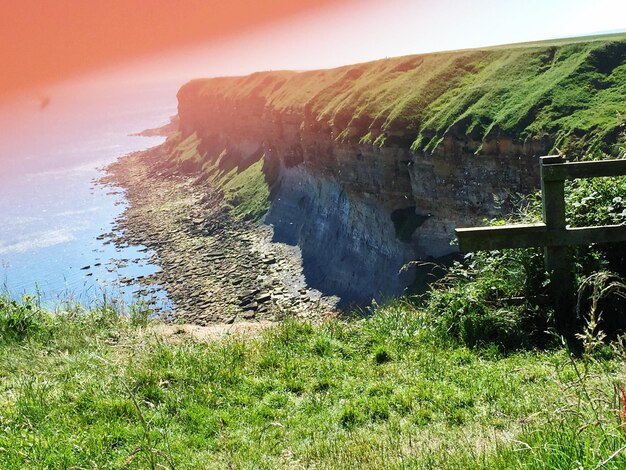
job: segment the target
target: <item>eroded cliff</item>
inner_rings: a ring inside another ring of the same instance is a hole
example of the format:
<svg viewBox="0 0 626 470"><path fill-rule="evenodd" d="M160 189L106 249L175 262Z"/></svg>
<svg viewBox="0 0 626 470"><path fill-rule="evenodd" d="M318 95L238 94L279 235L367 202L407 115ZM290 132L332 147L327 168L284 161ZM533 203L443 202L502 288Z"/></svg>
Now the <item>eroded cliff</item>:
<svg viewBox="0 0 626 470"><path fill-rule="evenodd" d="M507 211L514 194L532 192L538 185L538 157L557 149L577 153L619 153L624 139L623 129L626 112L626 40L621 36L593 40L524 45L404 57L328 70L304 72L268 72L239 77L194 80L178 92L180 128L164 145L169 163L179 171L201 175L223 190L225 201L239 217L263 217L264 223L274 226L274 240L301 246L307 280L313 287L354 302L400 294L415 278L414 270L401 270L408 261L440 258L456 251L451 244L454 227L474 224Z"/></svg>

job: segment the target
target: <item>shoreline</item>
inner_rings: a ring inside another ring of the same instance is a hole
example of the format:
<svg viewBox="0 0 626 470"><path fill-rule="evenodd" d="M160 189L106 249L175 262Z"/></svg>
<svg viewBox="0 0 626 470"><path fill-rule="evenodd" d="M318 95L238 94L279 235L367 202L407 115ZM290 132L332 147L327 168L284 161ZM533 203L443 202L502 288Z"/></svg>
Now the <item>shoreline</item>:
<svg viewBox="0 0 626 470"><path fill-rule="evenodd" d="M167 294L173 306L173 311L161 314L165 320L203 325L261 321L275 321L291 316L310 320L328 318L338 314L336 297L328 297L308 287L303 274L299 248L279 243L272 243L272 227L237 219L224 208L221 195L205 182L200 182L192 176L182 175L164 169L155 163L161 156L161 147L156 147L123 156L105 168L106 174L99 180L103 184L113 185L123 189L128 206L116 220L111 238L116 245L143 245L156 253L153 263L162 268L154 274L126 281L147 286L159 285Z"/></svg>

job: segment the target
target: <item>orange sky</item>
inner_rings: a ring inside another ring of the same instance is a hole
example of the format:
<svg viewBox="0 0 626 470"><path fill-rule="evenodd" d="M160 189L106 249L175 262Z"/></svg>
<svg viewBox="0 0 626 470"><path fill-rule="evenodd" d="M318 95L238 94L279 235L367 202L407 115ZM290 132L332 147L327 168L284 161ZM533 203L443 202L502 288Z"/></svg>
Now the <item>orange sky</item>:
<svg viewBox="0 0 626 470"><path fill-rule="evenodd" d="M188 45L222 39L302 13L342 4L354 3L354 0L178 0L9 0L2 2L0 18L0 59L2 66L0 77L0 99L9 97L15 93L43 86L106 66Z"/></svg>
<svg viewBox="0 0 626 470"><path fill-rule="evenodd" d="M626 2L622 0L510 0L344 0L0 0L0 109L14 106L15 98L29 100L31 106L38 107L43 97L54 93L53 104L58 104L58 84L76 86L77 81L109 80L114 74L118 83L167 80L178 85L196 77L248 73L260 70L325 68L393 56L579 35L608 30L626 30Z"/></svg>

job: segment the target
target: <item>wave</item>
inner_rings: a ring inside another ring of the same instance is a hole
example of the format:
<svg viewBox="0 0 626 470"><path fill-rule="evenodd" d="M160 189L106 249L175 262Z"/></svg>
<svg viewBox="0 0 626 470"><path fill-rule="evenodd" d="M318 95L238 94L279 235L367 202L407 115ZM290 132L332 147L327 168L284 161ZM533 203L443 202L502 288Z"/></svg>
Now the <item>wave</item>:
<svg viewBox="0 0 626 470"><path fill-rule="evenodd" d="M48 247L64 243L75 240L75 237L72 231L64 227L63 229L51 230L32 235L29 238L15 242L9 243L0 243L0 255L4 255L12 253L22 253L34 250Z"/></svg>

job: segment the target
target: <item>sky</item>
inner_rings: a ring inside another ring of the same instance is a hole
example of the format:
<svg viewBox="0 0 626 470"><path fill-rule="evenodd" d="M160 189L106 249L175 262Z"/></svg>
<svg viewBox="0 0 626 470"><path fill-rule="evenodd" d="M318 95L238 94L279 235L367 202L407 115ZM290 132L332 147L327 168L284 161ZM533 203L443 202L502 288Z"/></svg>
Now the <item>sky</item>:
<svg viewBox="0 0 626 470"><path fill-rule="evenodd" d="M626 31L626 0L376 0L357 0L335 4L323 9L309 11L291 19L275 21L248 31L243 31L225 41L217 41L188 48L183 52L145 61L142 65L154 71L161 70L163 75L180 76L187 79L199 76L230 75L272 69L308 69L333 67L383 58L428 52L470 48L537 40L579 36L608 31ZM174 63L177 67L167 67Z"/></svg>
<svg viewBox="0 0 626 470"><path fill-rule="evenodd" d="M46 104L45 98L52 96L50 103L54 105L65 91L85 87L107 94L111 87L135 87L157 82L170 84L167 93L173 93L185 81L198 77L245 74L260 70L326 68L388 57L435 51L467 48L626 30L626 0L248 0L109 0L105 2L82 0L21 0L3 2L0 18L0 63L4 64L0 78L0 111L19 99L27 99L34 109Z"/></svg>
<svg viewBox="0 0 626 470"><path fill-rule="evenodd" d="M63 80L106 64L129 61L147 54L161 54L190 44L221 40L265 24L315 9L321 9L345 0L267 0L261 1L239 0L108 0L104 1L82 0L10 0L2 2L0 18L0 55L4 70L0 77L0 90L5 94L54 81Z"/></svg>

